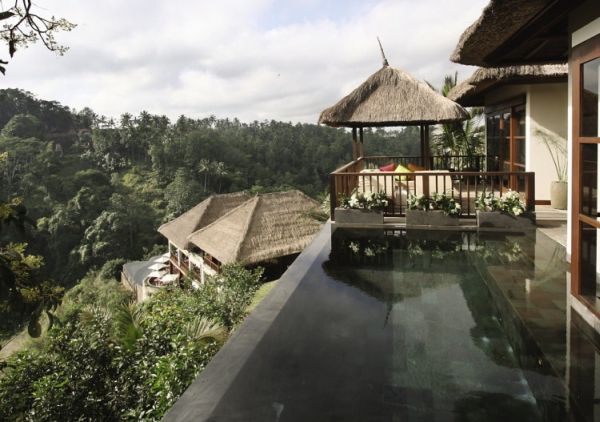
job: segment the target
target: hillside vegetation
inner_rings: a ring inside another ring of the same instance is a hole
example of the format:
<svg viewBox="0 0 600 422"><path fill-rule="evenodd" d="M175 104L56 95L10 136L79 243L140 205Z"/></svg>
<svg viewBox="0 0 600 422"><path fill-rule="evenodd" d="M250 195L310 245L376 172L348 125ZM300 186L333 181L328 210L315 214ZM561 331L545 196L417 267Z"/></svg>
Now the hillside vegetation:
<svg viewBox="0 0 600 422"><path fill-rule="evenodd" d="M0 331L5 338L22 325L29 315L54 306L62 288L72 287L92 269L99 269L108 262L112 269L117 268L126 260L134 260L164 251L166 242L156 232L157 226L185 211L211 194L246 190L257 192L297 188L317 199L328 187L328 173L351 159L350 135L343 130L309 124L295 124L272 121L243 123L235 119L218 119L213 116L197 119L182 116L172 123L167 117L143 112L136 117L124 113L117 122L97 115L90 109L75 111L54 101L38 100L30 93L8 88L0 91L0 153L5 155L0 162L0 204L16 201L11 213L23 219L21 226L5 224L0 233L0 247L6 251L11 243L20 245L20 250L10 255L22 257L9 265L24 268L27 280L20 283L30 289L10 306L0 306ZM417 154L418 134L415 128L397 132L365 131L366 150L372 154ZM35 266L21 266L22 259L37 260Z"/></svg>

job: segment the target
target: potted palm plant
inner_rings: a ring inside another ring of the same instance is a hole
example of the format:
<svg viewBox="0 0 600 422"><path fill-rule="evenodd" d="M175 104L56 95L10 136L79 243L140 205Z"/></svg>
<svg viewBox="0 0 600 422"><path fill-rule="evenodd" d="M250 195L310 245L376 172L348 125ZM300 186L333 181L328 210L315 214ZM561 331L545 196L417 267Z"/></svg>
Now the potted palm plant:
<svg viewBox="0 0 600 422"><path fill-rule="evenodd" d="M567 181L567 140L544 128L540 127L535 131L546 147L552 159L556 173L557 179L551 182L551 193L550 191L551 205L553 208L562 210L567 209L568 186Z"/></svg>

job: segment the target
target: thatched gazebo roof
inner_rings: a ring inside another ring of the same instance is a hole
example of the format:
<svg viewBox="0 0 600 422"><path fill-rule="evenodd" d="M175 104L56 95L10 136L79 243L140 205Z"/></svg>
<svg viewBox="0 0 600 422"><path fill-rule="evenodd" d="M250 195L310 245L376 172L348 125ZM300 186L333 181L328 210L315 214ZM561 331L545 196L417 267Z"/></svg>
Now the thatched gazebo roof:
<svg viewBox="0 0 600 422"><path fill-rule="evenodd" d="M362 84L333 106L326 109L320 114L319 123L331 126L362 127L423 125L461 121L468 118L468 113L464 108L439 94L428 85L414 78L407 73L399 69L384 65L381 69L373 74Z"/></svg>
<svg viewBox="0 0 600 422"><path fill-rule="evenodd" d="M242 204L244 202L251 198L251 195L245 192L236 192L227 194L213 195L173 220L160 226L157 230L172 243L181 249L188 249L188 236L194 232L210 224L215 221L226 213Z"/></svg>
<svg viewBox="0 0 600 422"><path fill-rule="evenodd" d="M247 265L300 252L309 244L320 229L321 224L308 214L319 208L319 203L297 190L291 191L258 195L248 200L209 225L193 233L188 237L188 241L224 264L238 262Z"/></svg>
<svg viewBox="0 0 600 422"><path fill-rule="evenodd" d="M484 105L484 94L494 87L503 84L509 84L539 82L566 81L568 73L568 68L567 64L552 64L548 65L530 65L510 66L490 68L479 68L474 72L472 76L454 87L448 94L448 98L464 106L480 106Z"/></svg>
<svg viewBox="0 0 600 422"><path fill-rule="evenodd" d="M500 59L493 54L497 49L512 43L513 50L521 47L521 43L515 42L512 38L520 29L534 21L537 16L554 3L550 0L490 0L489 4L485 7L480 17L463 32L455 49L450 58L454 62L468 65L489 66L496 65L494 61ZM552 39L544 40L539 41L553 44ZM510 48L506 47L507 57L510 57ZM534 46L528 46L531 55ZM530 62L536 62L536 58L531 58ZM546 56L539 56L540 60Z"/></svg>

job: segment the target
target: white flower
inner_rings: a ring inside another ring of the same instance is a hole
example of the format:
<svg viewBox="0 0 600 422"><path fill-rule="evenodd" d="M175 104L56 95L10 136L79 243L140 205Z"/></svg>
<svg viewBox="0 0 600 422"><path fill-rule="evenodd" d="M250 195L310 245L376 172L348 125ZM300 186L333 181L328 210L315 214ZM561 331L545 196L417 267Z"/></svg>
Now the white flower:
<svg viewBox="0 0 600 422"><path fill-rule="evenodd" d="M359 247L358 243L354 242L350 242L349 247L354 253L358 253L359 251Z"/></svg>
<svg viewBox="0 0 600 422"><path fill-rule="evenodd" d="M375 256L375 252L370 247L366 247L364 250L364 252L365 256L370 257L371 257Z"/></svg>
<svg viewBox="0 0 600 422"><path fill-rule="evenodd" d="M512 208L512 211L515 216L517 216L521 214L522 212L521 208L516 206Z"/></svg>
<svg viewBox="0 0 600 422"><path fill-rule="evenodd" d="M353 195L350 199L348 203L351 208L357 208L359 204L358 198L357 198Z"/></svg>

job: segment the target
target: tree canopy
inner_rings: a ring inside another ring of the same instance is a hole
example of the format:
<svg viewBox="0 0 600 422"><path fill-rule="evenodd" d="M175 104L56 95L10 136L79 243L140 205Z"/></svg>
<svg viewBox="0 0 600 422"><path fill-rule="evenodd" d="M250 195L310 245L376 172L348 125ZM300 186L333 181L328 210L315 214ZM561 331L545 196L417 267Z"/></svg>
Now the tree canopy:
<svg viewBox="0 0 600 422"><path fill-rule="evenodd" d="M0 204L18 203L19 215L31 222L20 229L13 225L5 225L0 234L0 246L27 245L22 251L24 257L37 256L42 258L32 273L39 283L52 281L56 287L67 289L77 283L88 271L101 268L107 261L141 259L152 251L163 251L167 242L155 231L160 224L179 215L211 194L240 191L264 192L296 188L315 198L327 191L329 172L350 160L350 135L344 130L308 124L296 124L274 121L243 123L235 119L218 119L213 116L195 119L182 116L174 122L163 116L143 112L136 116L125 114L115 121L96 114L90 109L75 111L56 102L38 99L25 90L0 89L0 168ZM399 131L365 130L365 147L369 153L379 155L418 155L418 131L412 128ZM20 325L0 329L0 337L7 336ZM24 315L20 323L27 323ZM12 321L20 318L3 318Z"/></svg>
<svg viewBox="0 0 600 422"><path fill-rule="evenodd" d="M12 58L18 49L23 48L32 43L40 42L49 50L62 55L68 48L58 43L55 38L56 33L63 31L71 31L76 25L63 18L59 18L43 16L37 11L35 5L32 0L15 0L0 3L0 21L3 25L0 29L0 37L7 43L8 51L8 55ZM0 72L4 74L6 70L7 60L0 60Z"/></svg>

